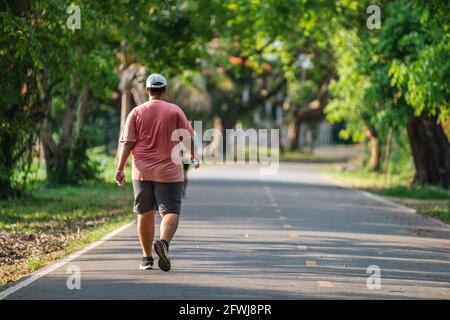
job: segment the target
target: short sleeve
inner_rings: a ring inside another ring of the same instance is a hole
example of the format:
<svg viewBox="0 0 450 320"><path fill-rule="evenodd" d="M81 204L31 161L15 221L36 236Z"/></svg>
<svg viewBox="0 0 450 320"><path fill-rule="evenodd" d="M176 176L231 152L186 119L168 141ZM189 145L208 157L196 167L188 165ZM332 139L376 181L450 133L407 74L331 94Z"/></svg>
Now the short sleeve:
<svg viewBox="0 0 450 320"><path fill-rule="evenodd" d="M194 137L194 131L191 125L183 111L180 109L178 113L177 129L187 129L191 137Z"/></svg>
<svg viewBox="0 0 450 320"><path fill-rule="evenodd" d="M136 122L136 116L134 111L135 110L131 111L127 117L123 130L120 137L120 142L124 143L127 142L135 142L137 141Z"/></svg>

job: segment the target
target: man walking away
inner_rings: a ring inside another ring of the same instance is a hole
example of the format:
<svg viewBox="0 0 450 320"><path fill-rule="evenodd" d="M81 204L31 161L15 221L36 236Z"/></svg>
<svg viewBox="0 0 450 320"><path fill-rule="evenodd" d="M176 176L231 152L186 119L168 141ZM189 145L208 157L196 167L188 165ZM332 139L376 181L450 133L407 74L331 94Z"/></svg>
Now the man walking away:
<svg viewBox="0 0 450 320"><path fill-rule="evenodd" d="M179 128L189 131L191 151L191 159L194 160L193 130L183 111L176 105L163 100L167 85L166 79L161 74L151 74L146 81L146 90L149 96L149 101L133 109L128 116L120 138L121 146L119 153L119 160L115 178L118 185L123 185L125 181L124 167L131 152L132 157L132 181L134 193L134 212L138 213L137 228L143 256L140 269L151 269L153 265L152 250L152 244L154 236L154 215L157 209L161 215L160 234L160 239L155 242L153 247L158 257L158 265L162 271L170 271L171 265L168 255L170 242L177 230L181 208L181 201L183 190L184 178L180 162L176 163L172 160L172 151L179 147L179 141L172 141L172 133ZM195 160L197 169L199 162Z"/></svg>

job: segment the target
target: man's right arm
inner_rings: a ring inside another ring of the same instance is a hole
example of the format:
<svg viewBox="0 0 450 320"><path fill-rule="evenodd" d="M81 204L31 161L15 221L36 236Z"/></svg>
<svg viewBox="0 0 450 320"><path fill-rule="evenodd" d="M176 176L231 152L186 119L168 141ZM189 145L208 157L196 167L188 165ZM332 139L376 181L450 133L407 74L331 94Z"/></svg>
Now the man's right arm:
<svg viewBox="0 0 450 320"><path fill-rule="evenodd" d="M118 154L118 163L116 173L116 182L120 187L125 181L125 176L123 171L129 156L137 141L136 122L135 109L133 109L128 115L122 132L119 139L120 143Z"/></svg>
<svg viewBox="0 0 450 320"><path fill-rule="evenodd" d="M119 152L118 163L115 177L116 183L120 186L124 184L125 180L125 175L123 171L129 156L135 144L134 142L124 142L123 144L122 142Z"/></svg>
<svg viewBox="0 0 450 320"><path fill-rule="evenodd" d="M129 156L131 152L135 145L135 143L133 142L126 142L121 144L122 146L120 149L119 154L119 158L118 163L117 170L123 170L125 166Z"/></svg>

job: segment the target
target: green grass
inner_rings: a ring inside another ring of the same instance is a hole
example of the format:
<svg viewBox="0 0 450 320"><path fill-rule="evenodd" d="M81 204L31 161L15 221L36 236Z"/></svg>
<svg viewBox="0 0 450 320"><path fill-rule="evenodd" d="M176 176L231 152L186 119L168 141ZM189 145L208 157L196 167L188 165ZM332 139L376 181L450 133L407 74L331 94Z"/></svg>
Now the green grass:
<svg viewBox="0 0 450 320"><path fill-rule="evenodd" d="M44 187L35 188L31 193L24 198L6 201L4 200L0 201L0 231L30 232L41 231L48 231L55 228L67 229L69 231L76 231L78 227L95 224L102 218L112 218L130 211L132 204L131 189L129 185L120 188L111 183L96 183L94 184L76 186Z"/></svg>
<svg viewBox="0 0 450 320"><path fill-rule="evenodd" d="M347 159L343 157L337 157L332 155L318 154L308 152L304 152L297 150L293 151L285 151L280 154L280 161L304 162L317 162L322 163L341 162Z"/></svg>
<svg viewBox="0 0 450 320"><path fill-rule="evenodd" d="M338 166L332 166L324 169L323 173L348 186L354 188L362 189L385 197L395 202L414 208L418 213L436 218L446 223L450 224L450 191L436 186L425 186L411 183L413 176L413 172L407 170L403 173L391 174L387 176L379 173L369 172L361 168L346 169L345 166L340 165Z"/></svg>
<svg viewBox="0 0 450 320"><path fill-rule="evenodd" d="M17 199L0 200L0 235L7 239L23 235L19 242L25 245L15 247L14 241L9 242L14 252L14 264L8 263L0 264L0 287L42 267L50 262L84 246L123 224L133 219L132 206L133 202L130 171L130 165L127 169L127 184L121 188L114 184L115 158L102 156L98 153L93 155L102 162L102 181L70 186L47 186L43 180L45 176L45 170L38 168L34 173L34 179L25 196ZM36 236L42 236L46 242L32 241L27 241L27 235Z"/></svg>
<svg viewBox="0 0 450 320"><path fill-rule="evenodd" d="M91 225L103 218L111 218L122 215L130 211L132 206L132 188L128 182L124 187L119 187L114 183L115 161L114 157L107 157L95 153L94 157L103 162L101 169L102 171L101 181L72 186L48 186L41 180L34 180L32 186L24 198L5 200L0 200L0 231L10 231L29 232L50 230L55 227L77 228L85 224ZM127 166L127 181L130 182L131 176L130 166ZM44 175L41 173L36 174L42 179ZM38 171L44 170L40 167Z"/></svg>

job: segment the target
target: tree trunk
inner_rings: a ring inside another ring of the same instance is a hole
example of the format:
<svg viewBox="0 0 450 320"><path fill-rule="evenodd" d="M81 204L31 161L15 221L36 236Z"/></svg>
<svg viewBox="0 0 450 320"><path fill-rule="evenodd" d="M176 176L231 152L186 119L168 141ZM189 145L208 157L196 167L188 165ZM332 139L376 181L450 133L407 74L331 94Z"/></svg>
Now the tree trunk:
<svg viewBox="0 0 450 320"><path fill-rule="evenodd" d="M369 170L373 171L377 171L379 169L380 165L380 146L378 138L376 133L374 129L370 127L367 131L367 136L369 140L370 159L369 160Z"/></svg>
<svg viewBox="0 0 450 320"><path fill-rule="evenodd" d="M289 125L288 131L289 141L289 146L290 150L295 150L298 146L298 140L299 130L301 123L307 121L316 117L322 114L325 107L327 103L327 99L328 87L333 75L329 75L324 81L320 89L316 99L314 99L306 103L294 112L292 121Z"/></svg>
<svg viewBox="0 0 450 320"><path fill-rule="evenodd" d="M120 129L121 133L123 129L126 121L126 119L131 109L131 100L130 93L127 89L126 91L123 91L121 95L121 114Z"/></svg>
<svg viewBox="0 0 450 320"><path fill-rule="evenodd" d="M65 112L63 122L63 128L61 139L57 145L52 136L52 130L50 122L50 114L44 121L41 130L41 137L44 149L44 153L46 164L47 177L50 182L63 183L67 181L68 175L68 162L72 146L73 122L74 114L74 110L77 98L75 89L72 86L67 94L65 106Z"/></svg>
<svg viewBox="0 0 450 320"><path fill-rule="evenodd" d="M222 132L222 136L223 142L222 147L223 145L223 154L225 158L227 151L231 151L233 150L232 145L227 145L226 132L227 129L235 129L237 122L238 119L231 115L225 115L227 114L219 116L220 120L220 128Z"/></svg>
<svg viewBox="0 0 450 320"><path fill-rule="evenodd" d="M73 125L75 106L77 100L76 91L71 87L68 92L66 98L65 109L65 113L63 123L63 133L62 140L60 143L62 148L68 150L72 145Z"/></svg>
<svg viewBox="0 0 450 320"><path fill-rule="evenodd" d="M89 92L87 88L84 88L78 100L77 115L76 129L77 139L78 140L82 131L84 124L84 117L87 107Z"/></svg>
<svg viewBox="0 0 450 320"><path fill-rule="evenodd" d="M133 87L131 90L132 95L135 102L135 105L138 106L142 104L146 101L145 91L140 89L136 87Z"/></svg>
<svg viewBox="0 0 450 320"><path fill-rule="evenodd" d="M369 165L369 169L372 171L376 171L379 169L380 159L380 152L378 139L374 137L369 140L370 154Z"/></svg>
<svg viewBox="0 0 450 320"><path fill-rule="evenodd" d="M298 147L299 133L300 121L296 118L290 122L288 128L289 150L296 150Z"/></svg>
<svg viewBox="0 0 450 320"><path fill-rule="evenodd" d="M119 135L122 133L126 120L128 115L131 110L131 105L132 91L133 81L136 74L136 68L132 65L124 68L120 75L120 80L118 88L121 94L121 98L120 131ZM116 158L117 158L119 154L119 149L121 145L119 140L120 138L119 136L118 143L117 147ZM139 99L138 91L135 91L134 99ZM136 100L136 105L138 102Z"/></svg>
<svg viewBox="0 0 450 320"><path fill-rule="evenodd" d="M416 171L414 181L425 184L439 185L445 188L449 188L450 182L450 145L442 127L438 123L437 116L431 116L424 113L419 117L414 117L409 120L407 127L408 135Z"/></svg>
<svg viewBox="0 0 450 320"><path fill-rule="evenodd" d="M50 124L48 119L44 119L42 124L41 131L41 137L44 154L46 169L47 176L47 180L53 183L59 182L60 178L64 172L64 162L62 153L60 149L55 142L52 137L52 132Z"/></svg>

